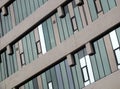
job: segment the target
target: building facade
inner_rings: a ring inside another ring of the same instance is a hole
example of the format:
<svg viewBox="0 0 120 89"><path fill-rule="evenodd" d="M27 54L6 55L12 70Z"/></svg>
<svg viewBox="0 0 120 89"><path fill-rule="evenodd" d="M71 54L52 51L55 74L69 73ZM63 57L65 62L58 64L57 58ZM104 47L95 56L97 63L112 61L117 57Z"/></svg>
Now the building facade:
<svg viewBox="0 0 120 89"><path fill-rule="evenodd" d="M120 0L0 0L0 89L119 89L120 87L120 54L120 4Z"/></svg>

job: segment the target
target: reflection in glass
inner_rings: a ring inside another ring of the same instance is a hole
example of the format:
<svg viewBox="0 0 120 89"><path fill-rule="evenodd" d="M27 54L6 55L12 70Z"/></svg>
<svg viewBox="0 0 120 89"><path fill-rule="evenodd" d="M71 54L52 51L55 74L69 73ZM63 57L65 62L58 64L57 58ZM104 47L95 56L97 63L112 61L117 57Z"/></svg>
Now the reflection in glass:
<svg viewBox="0 0 120 89"><path fill-rule="evenodd" d="M83 71L84 81L87 81L88 80L88 76L87 69L85 66L82 70Z"/></svg>
<svg viewBox="0 0 120 89"><path fill-rule="evenodd" d="M42 24L38 26L38 28L40 39L41 44L42 52L44 55L46 53L46 49L44 36L43 31Z"/></svg>
<svg viewBox="0 0 120 89"><path fill-rule="evenodd" d="M48 89L53 89L53 87L52 82L49 82L48 85Z"/></svg>
<svg viewBox="0 0 120 89"><path fill-rule="evenodd" d="M92 68L90 60L90 58L87 54L86 59L86 60L88 71L91 83L95 81L94 78Z"/></svg>
<svg viewBox="0 0 120 89"><path fill-rule="evenodd" d="M81 67L82 67L86 66L85 59L84 57L80 59L80 61Z"/></svg>
<svg viewBox="0 0 120 89"><path fill-rule="evenodd" d="M120 49L116 49L118 50L115 50L115 54L117 59L118 64L120 64Z"/></svg>
<svg viewBox="0 0 120 89"><path fill-rule="evenodd" d="M86 86L90 84L90 81L88 81L84 83L85 85Z"/></svg>
<svg viewBox="0 0 120 89"><path fill-rule="evenodd" d="M115 30L111 32L110 35L111 40L113 48L114 49L118 48L119 46L117 36Z"/></svg>

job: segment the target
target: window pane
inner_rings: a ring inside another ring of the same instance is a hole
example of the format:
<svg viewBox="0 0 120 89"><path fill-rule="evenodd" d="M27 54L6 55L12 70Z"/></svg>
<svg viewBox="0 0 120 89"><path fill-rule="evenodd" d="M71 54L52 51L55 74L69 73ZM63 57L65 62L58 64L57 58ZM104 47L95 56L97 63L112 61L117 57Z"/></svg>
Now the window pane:
<svg viewBox="0 0 120 89"><path fill-rule="evenodd" d="M89 85L90 83L90 81L86 81L88 82L85 82L85 86Z"/></svg>
<svg viewBox="0 0 120 89"><path fill-rule="evenodd" d="M120 49L116 49L118 50L115 50L115 54L117 59L118 64L120 64Z"/></svg>
<svg viewBox="0 0 120 89"><path fill-rule="evenodd" d="M83 71L84 81L87 81L88 80L88 76L87 69L85 66L82 70Z"/></svg>
<svg viewBox="0 0 120 89"><path fill-rule="evenodd" d="M113 48L114 49L118 48L119 46L118 41L115 30L111 32L110 35L111 40Z"/></svg>
<svg viewBox="0 0 120 89"><path fill-rule="evenodd" d="M94 78L92 69L90 59L88 55L86 57L87 66L90 79L91 83L94 82Z"/></svg>
<svg viewBox="0 0 120 89"><path fill-rule="evenodd" d="M81 67L82 67L86 66L85 59L84 57L80 59L80 61Z"/></svg>
<svg viewBox="0 0 120 89"><path fill-rule="evenodd" d="M48 85L49 89L53 89L52 82L48 83Z"/></svg>
<svg viewBox="0 0 120 89"><path fill-rule="evenodd" d="M39 25L38 27L40 39L41 43L42 53L45 54L46 52L45 39L44 38L42 25Z"/></svg>

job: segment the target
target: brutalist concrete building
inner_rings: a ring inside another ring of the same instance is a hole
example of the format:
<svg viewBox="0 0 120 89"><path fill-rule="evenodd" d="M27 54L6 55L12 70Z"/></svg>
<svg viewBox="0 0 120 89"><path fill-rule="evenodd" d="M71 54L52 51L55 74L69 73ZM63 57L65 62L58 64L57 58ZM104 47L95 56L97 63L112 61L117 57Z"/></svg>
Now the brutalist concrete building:
<svg viewBox="0 0 120 89"><path fill-rule="evenodd" d="M0 0L0 89L120 89L120 27L120 0Z"/></svg>

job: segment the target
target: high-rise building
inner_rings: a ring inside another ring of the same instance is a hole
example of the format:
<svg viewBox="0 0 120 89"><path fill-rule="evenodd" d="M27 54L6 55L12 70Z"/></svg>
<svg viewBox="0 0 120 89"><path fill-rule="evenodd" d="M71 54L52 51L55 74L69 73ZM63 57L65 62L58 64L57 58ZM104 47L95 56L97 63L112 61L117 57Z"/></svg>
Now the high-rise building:
<svg viewBox="0 0 120 89"><path fill-rule="evenodd" d="M120 43L120 0L0 0L0 89L120 89Z"/></svg>

